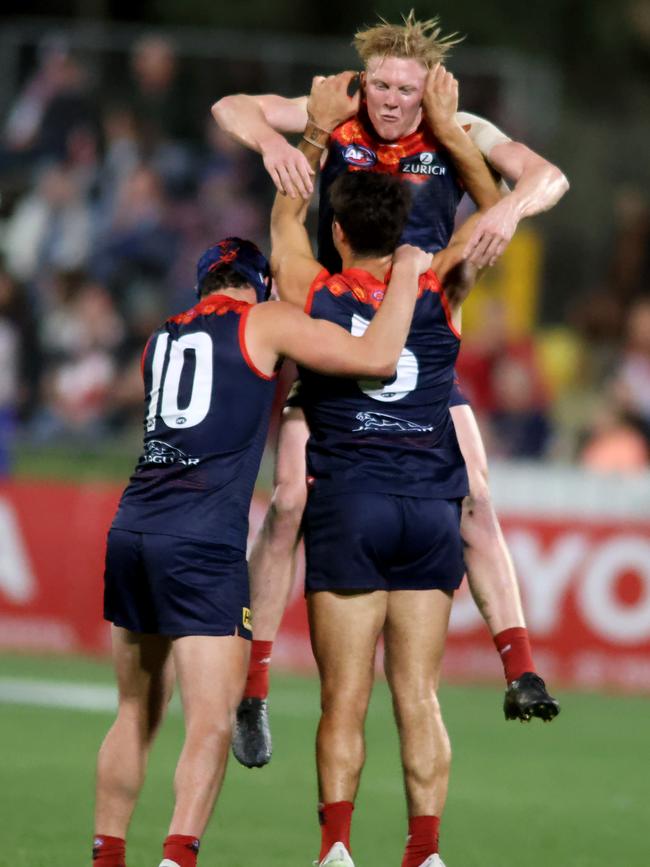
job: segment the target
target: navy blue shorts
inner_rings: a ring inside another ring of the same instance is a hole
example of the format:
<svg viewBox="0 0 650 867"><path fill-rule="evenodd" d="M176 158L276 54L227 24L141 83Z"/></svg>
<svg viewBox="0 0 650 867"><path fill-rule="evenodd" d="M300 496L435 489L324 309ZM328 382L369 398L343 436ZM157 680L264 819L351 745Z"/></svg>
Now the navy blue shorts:
<svg viewBox="0 0 650 867"><path fill-rule="evenodd" d="M252 639L248 572L245 553L227 546L166 535L134 532L112 528L108 535L105 568L104 617L116 625L135 632L157 634L173 637L196 635L224 636L237 635Z"/></svg>
<svg viewBox="0 0 650 867"><path fill-rule="evenodd" d="M309 496L304 517L304 533L306 557L306 591L385 590L418 590L439 589L452 592L460 586L465 570L460 529L461 500L427 499L375 493L346 493L337 495Z"/></svg>

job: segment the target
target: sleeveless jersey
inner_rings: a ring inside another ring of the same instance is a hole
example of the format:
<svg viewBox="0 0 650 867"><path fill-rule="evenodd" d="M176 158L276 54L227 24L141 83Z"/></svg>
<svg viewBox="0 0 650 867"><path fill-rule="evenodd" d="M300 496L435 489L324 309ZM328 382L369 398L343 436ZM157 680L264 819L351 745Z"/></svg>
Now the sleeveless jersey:
<svg viewBox="0 0 650 867"><path fill-rule="evenodd" d="M340 272L341 262L333 243L331 230L333 214L329 203L328 190L334 180L344 172L361 170L394 174L411 184L413 197L410 215L401 240L433 253L446 247L453 232L456 210L463 194L463 190L452 160L424 121L415 132L394 142L385 142L377 137L366 113L362 110L358 115L336 128L331 135L327 160L321 174L318 237L319 262L331 273Z"/></svg>
<svg viewBox="0 0 650 867"><path fill-rule="evenodd" d="M302 385L301 399L310 431L307 450L308 472L313 479L313 493L372 492L431 498L451 499L465 496L468 491L467 475L449 411L449 399L454 377L454 364L460 347L460 337L453 327L447 300L435 274L430 271L422 277L411 328L394 377L389 381L345 379L323 375L301 368ZM383 299L386 286L364 270L350 269L332 276L324 270L313 283L306 308L312 317L330 320L359 336L363 334Z"/></svg>
<svg viewBox="0 0 650 867"><path fill-rule="evenodd" d="M122 497L113 526L122 529L205 540L246 550L249 507L267 434L271 406L275 390L275 379L258 372L249 358L244 339L245 323L252 305L221 295L206 297L192 309L167 321L150 339L143 354L143 373L145 394L144 451Z"/></svg>

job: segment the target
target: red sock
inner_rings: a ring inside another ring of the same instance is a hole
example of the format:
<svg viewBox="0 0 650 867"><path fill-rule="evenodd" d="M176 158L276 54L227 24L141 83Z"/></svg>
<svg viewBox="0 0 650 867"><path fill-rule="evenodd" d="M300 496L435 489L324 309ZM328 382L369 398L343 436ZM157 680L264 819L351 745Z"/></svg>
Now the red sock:
<svg viewBox="0 0 650 867"><path fill-rule="evenodd" d="M94 838L92 854L93 860L93 867L125 867L125 848L126 844L123 838L97 834Z"/></svg>
<svg viewBox="0 0 650 867"><path fill-rule="evenodd" d="M525 672L535 672L530 643L527 629L523 627L514 627L502 631L494 637L494 642L501 657L506 681L508 683L519 678Z"/></svg>
<svg viewBox="0 0 650 867"><path fill-rule="evenodd" d="M248 698L252 697L262 699L266 699L269 691L269 666L271 659L273 645L272 641L253 640L246 684L243 697Z"/></svg>
<svg viewBox="0 0 650 867"><path fill-rule="evenodd" d="M319 819L322 837L319 861L323 859L336 842L342 842L350 852L350 834L352 815L354 804L348 801L341 801L332 803L319 805Z"/></svg>
<svg viewBox="0 0 650 867"><path fill-rule="evenodd" d="M200 842L196 837L176 834L177 835L169 835L165 840L163 846L163 860L166 859L176 863L180 867L196 867L197 860Z"/></svg>
<svg viewBox="0 0 650 867"><path fill-rule="evenodd" d="M429 856L438 852L440 818L433 816L417 816L409 819L407 843L401 867L420 867Z"/></svg>

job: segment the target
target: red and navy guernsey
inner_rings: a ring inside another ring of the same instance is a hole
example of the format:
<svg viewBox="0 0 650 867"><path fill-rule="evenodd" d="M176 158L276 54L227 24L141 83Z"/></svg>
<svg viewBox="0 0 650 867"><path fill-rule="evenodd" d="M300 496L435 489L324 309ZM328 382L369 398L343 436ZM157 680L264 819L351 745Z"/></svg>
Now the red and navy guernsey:
<svg viewBox="0 0 650 867"><path fill-rule="evenodd" d="M256 369L247 352L244 336L247 316L252 306L224 295L211 295L186 312L172 318L150 338L143 355L143 373L145 394L144 451L121 499L113 527L126 530L164 534L214 542L246 551L249 507L266 438L276 382Z"/></svg>
<svg viewBox="0 0 650 867"><path fill-rule="evenodd" d="M412 186L412 204L410 214L401 240L433 253L446 247L453 232L456 211L464 191L451 158L436 138L424 120L414 133L392 142L387 142L377 137L364 109L358 115L336 128L331 135L328 156L321 175L318 235L319 262L333 274L341 269L341 262L332 240L332 212L327 191L337 177L348 171L369 171L397 175Z"/></svg>
<svg viewBox="0 0 650 867"><path fill-rule="evenodd" d="M307 453L308 473L313 480L313 495L357 491L443 499L463 498L468 492L467 474L449 411L449 398L454 379L454 367L460 344L460 335L455 331L446 297L434 272L422 275L411 328L394 377L386 381L348 379L323 375L301 368L301 399L310 431ZM334 276L323 270L312 285L305 310L313 317L331 320L357 336L362 336L383 300L386 284L360 269L349 269Z"/></svg>

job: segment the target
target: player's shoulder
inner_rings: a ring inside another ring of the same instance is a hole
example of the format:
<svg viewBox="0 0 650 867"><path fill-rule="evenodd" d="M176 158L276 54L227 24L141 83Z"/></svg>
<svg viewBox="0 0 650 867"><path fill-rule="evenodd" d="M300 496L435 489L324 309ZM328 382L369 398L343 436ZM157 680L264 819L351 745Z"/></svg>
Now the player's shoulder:
<svg viewBox="0 0 650 867"><path fill-rule="evenodd" d="M386 275L385 281L381 281L365 270L356 268L350 268L338 273L330 275L324 285L327 290L329 296L347 301L351 303L357 303L371 306L377 309L384 297L389 274Z"/></svg>
<svg viewBox="0 0 650 867"><path fill-rule="evenodd" d="M188 326L201 318L203 323L219 321L217 317L223 317L230 313L240 316L252 307L248 302L236 299L226 295L216 293L202 299L189 309L169 318L166 323L166 328Z"/></svg>
<svg viewBox="0 0 650 867"><path fill-rule="evenodd" d="M331 132L331 141L343 145L347 145L355 143L366 143L369 137L366 129L359 116L355 116L342 123Z"/></svg>
<svg viewBox="0 0 650 867"><path fill-rule="evenodd" d="M298 306L287 301L276 299L262 302L251 306L250 312L248 316L248 327L265 329L272 328L274 324L287 320L294 320L301 317L302 312Z"/></svg>
<svg viewBox="0 0 650 867"><path fill-rule="evenodd" d="M461 111L456 114L456 120L472 139L481 152L486 156L492 148L498 144L510 142L511 138L491 121L478 115L469 112Z"/></svg>
<svg viewBox="0 0 650 867"><path fill-rule="evenodd" d="M419 277L419 290L418 297L422 297L426 292L439 293L441 292L442 286L438 276L434 270L430 269Z"/></svg>

